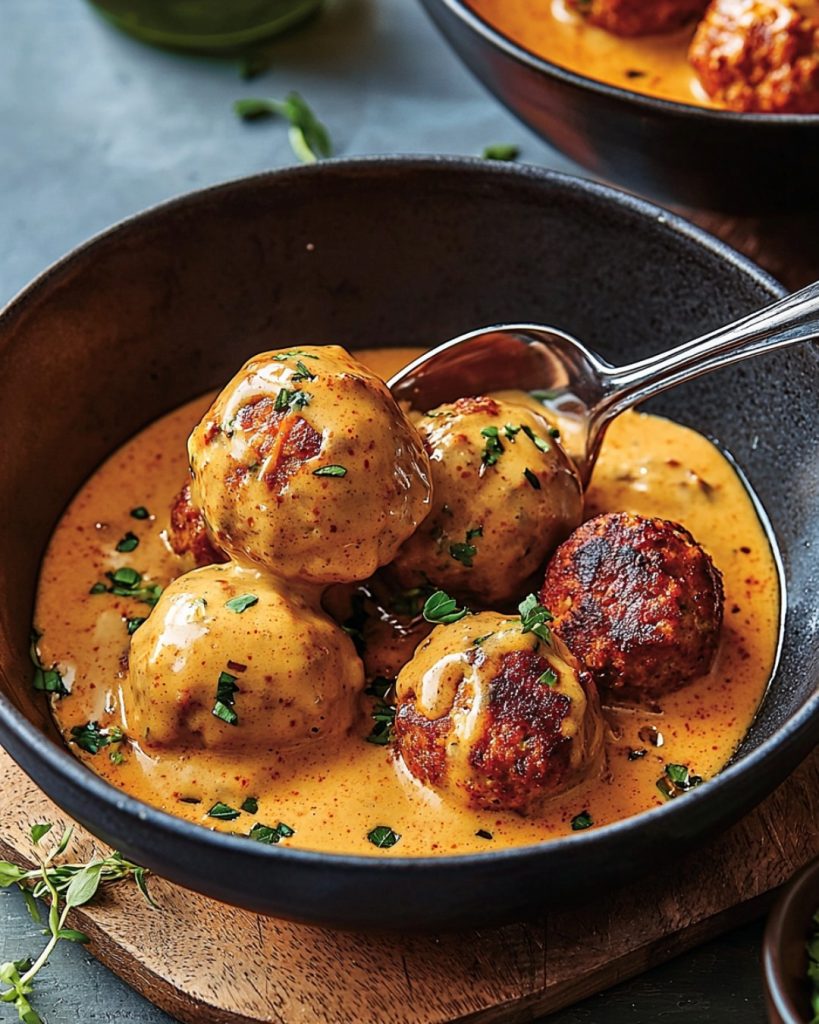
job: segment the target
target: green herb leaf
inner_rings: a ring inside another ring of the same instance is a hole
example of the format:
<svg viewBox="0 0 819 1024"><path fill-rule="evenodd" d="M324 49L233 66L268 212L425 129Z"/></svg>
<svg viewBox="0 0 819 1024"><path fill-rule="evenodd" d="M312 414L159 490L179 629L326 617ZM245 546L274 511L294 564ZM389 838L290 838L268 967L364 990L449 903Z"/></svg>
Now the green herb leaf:
<svg viewBox="0 0 819 1024"><path fill-rule="evenodd" d="M150 516L149 510L143 506L138 506L130 510L130 516L138 520L147 520Z"/></svg>
<svg viewBox="0 0 819 1024"><path fill-rule="evenodd" d="M474 834L478 837L487 840L493 840L493 834L485 829L480 829Z"/></svg>
<svg viewBox="0 0 819 1024"><path fill-rule="evenodd" d="M523 634L531 632L540 640L548 644L552 643L551 631L546 624L554 619L550 611L540 604L536 595L530 593L519 606L519 610Z"/></svg>
<svg viewBox="0 0 819 1024"><path fill-rule="evenodd" d="M485 147L482 154L484 159L497 161L508 162L516 160L519 155L519 147L513 144L493 144Z"/></svg>
<svg viewBox="0 0 819 1024"><path fill-rule="evenodd" d="M282 388L278 393L274 407L274 411L281 412L297 411L308 405L313 396L307 392Z"/></svg>
<svg viewBox="0 0 819 1024"><path fill-rule="evenodd" d="M373 679L364 690L364 694L383 700L394 684L393 680L378 676Z"/></svg>
<svg viewBox="0 0 819 1024"><path fill-rule="evenodd" d="M536 490L541 490L541 482L534 472L528 468L524 468L523 474L531 486Z"/></svg>
<svg viewBox="0 0 819 1024"><path fill-rule="evenodd" d="M300 360L295 364L298 372L291 377L293 383L307 381L313 381L317 379L316 374L312 373L303 362Z"/></svg>
<svg viewBox="0 0 819 1024"><path fill-rule="evenodd" d="M21 880L26 875L25 871L9 861L0 861L0 888L5 888Z"/></svg>
<svg viewBox="0 0 819 1024"><path fill-rule="evenodd" d="M584 810L571 819L571 829L574 831L584 830L592 826L594 823L588 811L589 810Z"/></svg>
<svg viewBox="0 0 819 1024"><path fill-rule="evenodd" d="M40 823L32 826L30 832L31 842L36 845L40 842L41 839L51 831L53 827L53 823Z"/></svg>
<svg viewBox="0 0 819 1024"><path fill-rule="evenodd" d="M72 877L65 894L65 904L66 908L78 907L87 903L94 897L100 884L103 867L103 861L95 861L90 863Z"/></svg>
<svg viewBox="0 0 819 1024"><path fill-rule="evenodd" d="M259 600L258 596L253 594L248 593L243 595L237 596L229 600L225 603L225 607L235 613L240 614L249 608L257 604Z"/></svg>
<svg viewBox="0 0 819 1024"><path fill-rule="evenodd" d="M130 590L134 588L141 582L142 578L141 573L130 567L121 567L111 574L107 574L113 583L118 586Z"/></svg>
<svg viewBox="0 0 819 1024"><path fill-rule="evenodd" d="M240 806L241 810L247 813L254 814L258 813L258 800L256 797L248 796Z"/></svg>
<svg viewBox="0 0 819 1024"><path fill-rule="evenodd" d="M313 475L321 477L344 477L347 473L347 469L340 465L334 464L321 467L313 471Z"/></svg>
<svg viewBox="0 0 819 1024"><path fill-rule="evenodd" d="M54 664L50 669L44 666L39 656L38 643L42 634L34 628L31 632L29 654L35 669L32 685L36 691L54 694L58 697L66 696L69 692L65 685L60 673Z"/></svg>
<svg viewBox="0 0 819 1024"><path fill-rule="evenodd" d="M332 153L332 145L326 128L315 116L310 107L298 93L292 92L282 101L267 99L241 99L234 102L234 110L237 115L247 120L270 116L281 116L290 122L289 140L294 153L305 163L312 163L321 158L329 157Z"/></svg>
<svg viewBox="0 0 819 1024"><path fill-rule="evenodd" d="M116 551L122 553L129 553L138 547L139 543L139 539L133 532L129 531L120 539L116 546Z"/></svg>
<svg viewBox="0 0 819 1024"><path fill-rule="evenodd" d="M109 758L112 764L119 766L124 763L126 759L122 751L118 750L111 750L109 753Z"/></svg>
<svg viewBox="0 0 819 1024"><path fill-rule="evenodd" d="M303 350L290 350L285 352L279 353L272 357L274 361L283 362L290 358L299 357L306 359L319 360L319 356L307 352Z"/></svg>
<svg viewBox="0 0 819 1024"><path fill-rule="evenodd" d="M482 429L480 433L486 439L482 456L482 464L485 469L495 465L505 450L503 445L499 437L499 429L493 426L489 426Z"/></svg>
<svg viewBox="0 0 819 1024"><path fill-rule="evenodd" d="M216 700L212 709L212 715L223 721L228 725L235 726L238 724L238 715L234 709L221 701Z"/></svg>
<svg viewBox="0 0 819 1024"><path fill-rule="evenodd" d="M449 624L459 621L467 614L467 608L458 608L454 599L449 597L445 592L439 590L433 593L425 602L422 613L425 620L435 624Z"/></svg>
<svg viewBox="0 0 819 1024"><path fill-rule="evenodd" d="M214 818L218 820L223 820L227 821L236 819L241 815L239 811L220 801L215 803L207 813L207 816Z"/></svg>
<svg viewBox="0 0 819 1024"><path fill-rule="evenodd" d="M703 780L700 776L692 775L687 766L678 764L666 764L665 769L665 774L658 779L656 785L661 794L667 799L673 799L680 795L701 784Z"/></svg>
<svg viewBox="0 0 819 1024"><path fill-rule="evenodd" d="M126 624L127 632L129 636L134 634L139 627L146 621L146 617L135 616L137 617L126 618Z"/></svg>
<svg viewBox="0 0 819 1024"><path fill-rule="evenodd" d="M101 582L96 582L90 589L88 593L94 595L108 592L108 589L105 584Z"/></svg>
<svg viewBox="0 0 819 1024"><path fill-rule="evenodd" d="M526 436L531 440L538 450L544 453L548 452L551 446L543 439L536 435L532 429L526 425L522 425L522 429Z"/></svg>
<svg viewBox="0 0 819 1024"><path fill-rule="evenodd" d="M376 847L386 849L393 847L399 841L401 837L389 827L384 825L379 825L372 829L367 835L368 840Z"/></svg>
<svg viewBox="0 0 819 1024"><path fill-rule="evenodd" d="M538 679L537 682L551 688L555 686L558 680L556 673L549 667Z"/></svg>
<svg viewBox="0 0 819 1024"><path fill-rule="evenodd" d="M96 721L90 721L85 724L71 727L71 741L84 751L90 754L95 755L103 748L109 745L111 741L107 731L102 729Z"/></svg>
<svg viewBox="0 0 819 1024"><path fill-rule="evenodd" d="M295 834L295 830L283 822L279 822L274 828L260 823L255 823L248 834L249 838L267 845L275 845L282 839L289 838Z"/></svg>
<svg viewBox="0 0 819 1024"><path fill-rule="evenodd" d="M89 937L84 933L76 929L64 928L57 933L57 937L60 939L86 944L90 942Z"/></svg>
<svg viewBox="0 0 819 1024"><path fill-rule="evenodd" d="M396 711L395 706L387 704L379 700L370 715L375 723L371 732L365 739L369 742L378 745L386 745L391 741Z"/></svg>
<svg viewBox="0 0 819 1024"><path fill-rule="evenodd" d="M669 779L676 784L684 784L688 783L689 773L687 766L676 764L667 764L665 770Z"/></svg>
<svg viewBox="0 0 819 1024"><path fill-rule="evenodd" d="M473 646L480 646L488 639L494 635L494 631L487 634L480 636L476 638L472 641Z"/></svg>

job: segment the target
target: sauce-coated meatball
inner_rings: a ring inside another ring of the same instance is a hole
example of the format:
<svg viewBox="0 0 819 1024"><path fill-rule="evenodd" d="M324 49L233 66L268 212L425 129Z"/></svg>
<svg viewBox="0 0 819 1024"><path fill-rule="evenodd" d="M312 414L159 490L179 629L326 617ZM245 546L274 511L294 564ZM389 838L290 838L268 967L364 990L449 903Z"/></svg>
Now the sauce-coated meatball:
<svg viewBox="0 0 819 1024"><path fill-rule="evenodd" d="M238 560L253 562L285 578L320 584L364 579L390 560L430 509L429 461L415 429L380 380L337 345L260 354L249 361L220 394L190 438L188 448L193 478L190 497L201 510L218 546Z"/></svg>
<svg viewBox="0 0 819 1024"><path fill-rule="evenodd" d="M707 93L734 111L777 113L819 113L819 23L817 5L807 5L785 0L713 0L698 28L690 47L689 57Z"/></svg>
<svg viewBox="0 0 819 1024"><path fill-rule="evenodd" d="M669 32L685 24L702 14L709 0L569 0L569 5L595 25L617 35L629 37Z"/></svg>
<svg viewBox="0 0 819 1024"><path fill-rule="evenodd" d="M398 676L394 732L397 749L410 773L422 782L474 808L511 810L536 815L547 799L572 787L598 768L602 756L603 726L596 689L588 677L582 680L575 661L559 642L543 640L523 630L521 618L485 612L433 630Z"/></svg>
<svg viewBox="0 0 819 1024"><path fill-rule="evenodd" d="M487 397L461 399L431 411L416 424L431 457L434 504L430 515L400 550L391 568L404 586L412 587L430 583L478 607L501 607L526 594L531 578L541 571L549 555L582 519L582 490L575 467L564 454L547 421L526 407Z"/></svg>
<svg viewBox="0 0 819 1024"><path fill-rule="evenodd" d="M552 627L580 662L592 673L599 689L631 699L657 699L709 671L718 647L723 611L722 577L709 556L684 528L672 522L625 513L600 514L582 525L557 551L549 564L540 599L554 616Z"/></svg>
<svg viewBox="0 0 819 1024"><path fill-rule="evenodd" d="M198 747L215 750L281 750L344 733L353 723L357 696L363 685L363 667L347 634L299 593L261 572L232 564L207 566L181 576L166 589L150 615L132 636L129 659L133 714L129 727L145 748Z"/></svg>
<svg viewBox="0 0 819 1024"><path fill-rule="evenodd" d="M191 501L190 484L186 483L174 500L171 507L168 539L172 549L178 556L191 555L197 566L227 562L227 557L214 543L209 533L202 513Z"/></svg>

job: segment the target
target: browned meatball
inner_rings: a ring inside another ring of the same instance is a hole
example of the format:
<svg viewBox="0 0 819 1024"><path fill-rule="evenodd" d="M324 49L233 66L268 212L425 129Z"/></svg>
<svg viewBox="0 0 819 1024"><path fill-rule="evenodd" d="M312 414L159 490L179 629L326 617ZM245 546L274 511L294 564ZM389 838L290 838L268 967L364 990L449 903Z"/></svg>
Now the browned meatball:
<svg viewBox="0 0 819 1024"><path fill-rule="evenodd" d="M602 752L602 720L597 693L588 673L582 672L565 647L542 630L542 638L522 630L522 619L486 612L434 630L399 674L396 686L397 706L394 727L395 745L409 772L421 782L472 808L511 810L526 814L538 813L546 800L571 788L599 768Z"/></svg>
<svg viewBox="0 0 819 1024"><path fill-rule="evenodd" d="M569 6L575 9L591 23L614 34L622 36L640 36L667 32L677 28L701 15L707 5L708 0L569 0Z"/></svg>
<svg viewBox="0 0 819 1024"><path fill-rule="evenodd" d="M683 527L672 522L625 513L603 514L583 524L558 549L548 567L540 601L554 615L553 629L585 667L591 671L600 689L631 699L657 699L708 672L718 647L723 611L722 576L703 549Z"/></svg>
<svg viewBox="0 0 819 1024"><path fill-rule="evenodd" d="M819 113L819 21L790 0L713 0L697 30L689 51L689 58L708 94L732 110L769 113Z"/></svg>
<svg viewBox="0 0 819 1024"><path fill-rule="evenodd" d="M173 551L179 555L191 554L197 566L227 562L227 557L213 541L208 532L202 513L191 501L190 484L186 483L174 500L171 508L170 523L168 538Z"/></svg>

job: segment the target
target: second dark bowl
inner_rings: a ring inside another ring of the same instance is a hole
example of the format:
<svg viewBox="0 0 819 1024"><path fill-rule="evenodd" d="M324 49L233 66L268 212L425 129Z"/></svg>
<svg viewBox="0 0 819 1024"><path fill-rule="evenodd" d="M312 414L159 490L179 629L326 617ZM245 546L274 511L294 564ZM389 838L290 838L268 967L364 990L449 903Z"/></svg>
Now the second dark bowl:
<svg viewBox="0 0 819 1024"><path fill-rule="evenodd" d="M734 113L657 99L606 84L565 69L531 53L471 10L465 0L420 0L436 24L473 74L528 126L587 170L643 194L684 205L741 213L753 213L802 208L819 204L819 115L775 115Z"/></svg>

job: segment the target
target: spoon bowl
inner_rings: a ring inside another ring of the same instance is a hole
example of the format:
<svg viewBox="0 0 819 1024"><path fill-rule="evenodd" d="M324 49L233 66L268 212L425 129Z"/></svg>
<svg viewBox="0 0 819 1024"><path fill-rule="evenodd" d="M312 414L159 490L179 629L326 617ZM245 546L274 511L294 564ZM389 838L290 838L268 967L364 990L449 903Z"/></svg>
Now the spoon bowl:
<svg viewBox="0 0 819 1024"><path fill-rule="evenodd" d="M568 333L550 326L531 324L500 325L472 331L437 346L407 365L387 383L396 398L423 412L458 398L511 389L529 392L560 420L562 446L578 469L584 487L588 484L608 425L620 413L664 391L718 369L762 353L819 337L819 281L801 290L696 339L650 357L619 367L609 364Z"/></svg>

